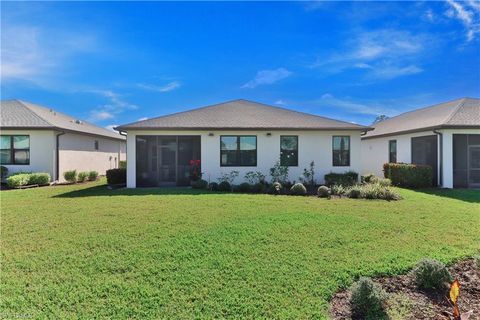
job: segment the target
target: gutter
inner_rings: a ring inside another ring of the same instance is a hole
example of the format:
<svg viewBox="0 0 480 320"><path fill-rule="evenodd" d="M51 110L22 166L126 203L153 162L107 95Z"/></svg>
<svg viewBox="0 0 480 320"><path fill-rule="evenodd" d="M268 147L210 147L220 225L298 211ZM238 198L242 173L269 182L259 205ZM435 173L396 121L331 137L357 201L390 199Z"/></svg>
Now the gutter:
<svg viewBox="0 0 480 320"><path fill-rule="evenodd" d="M439 186L443 186L443 134L435 129L434 131L433 129L433 133L437 134L440 140L439 147L439 154L440 154L438 162L440 174L439 175L438 184Z"/></svg>
<svg viewBox="0 0 480 320"><path fill-rule="evenodd" d="M63 131L56 135L56 171L55 169L56 176L56 180L58 183L60 174L59 171L59 138L60 136L65 134L65 132Z"/></svg>

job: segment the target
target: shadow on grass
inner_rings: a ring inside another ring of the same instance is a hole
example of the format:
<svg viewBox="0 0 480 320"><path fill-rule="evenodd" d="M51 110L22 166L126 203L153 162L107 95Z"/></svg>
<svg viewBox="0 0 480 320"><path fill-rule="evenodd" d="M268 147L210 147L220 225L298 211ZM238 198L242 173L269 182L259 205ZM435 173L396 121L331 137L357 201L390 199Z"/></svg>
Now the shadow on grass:
<svg viewBox="0 0 480 320"><path fill-rule="evenodd" d="M467 202L476 203L480 203L480 189L447 189L434 188L430 189L420 189L416 190L416 191L428 194L433 195L455 199Z"/></svg>
<svg viewBox="0 0 480 320"><path fill-rule="evenodd" d="M176 187L154 188L144 188L126 189L128 188L115 189L113 190L108 188L107 185L98 185L93 187L77 190L71 191L54 196L54 198L68 198L87 197L110 196L126 196L149 195L196 195L211 194L215 194L218 192L213 192L208 190L194 189L187 187Z"/></svg>

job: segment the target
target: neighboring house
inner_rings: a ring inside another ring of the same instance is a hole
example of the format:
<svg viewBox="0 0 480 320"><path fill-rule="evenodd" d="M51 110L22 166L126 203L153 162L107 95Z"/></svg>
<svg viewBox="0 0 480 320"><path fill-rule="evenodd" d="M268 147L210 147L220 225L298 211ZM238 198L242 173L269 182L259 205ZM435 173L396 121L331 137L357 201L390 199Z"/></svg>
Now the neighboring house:
<svg viewBox="0 0 480 320"><path fill-rule="evenodd" d="M398 162L431 165L434 170L434 184L445 188L460 187L480 187L480 99L464 98L412 111L397 116L380 122L373 125L374 129L362 137L362 172L382 175L382 167L385 162Z"/></svg>
<svg viewBox="0 0 480 320"><path fill-rule="evenodd" d="M63 172L74 169L78 171L97 171L101 174L105 174L106 170L118 167L119 160L125 160L126 144L125 137L117 133L71 117L51 109L19 100L1 101L0 111L1 165L6 166L10 173L19 171L34 172L46 172L50 174L53 181L63 181Z"/></svg>
<svg viewBox="0 0 480 320"><path fill-rule="evenodd" d="M236 100L128 124L117 127L120 132L127 132L127 187L170 185L189 185L190 160L201 160L201 170L205 180L216 183L221 174L237 170L240 174L235 183L243 182L245 173L252 171L260 171L270 179L269 170L279 159L282 165L289 166L289 180L298 182L304 168L308 168L311 161L315 161L315 178L321 184L324 180L324 174L331 172L342 173L351 170L359 172L361 168L361 134L369 129L368 127L245 100Z"/></svg>

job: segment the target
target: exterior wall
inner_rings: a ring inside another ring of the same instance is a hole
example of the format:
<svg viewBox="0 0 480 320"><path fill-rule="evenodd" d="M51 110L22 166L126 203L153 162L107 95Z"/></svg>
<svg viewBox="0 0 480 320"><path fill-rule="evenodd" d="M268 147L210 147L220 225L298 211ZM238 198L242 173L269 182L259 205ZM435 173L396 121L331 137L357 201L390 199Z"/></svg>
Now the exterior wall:
<svg viewBox="0 0 480 320"><path fill-rule="evenodd" d="M331 172L337 172L341 173L351 170L359 172L361 168L360 131L243 131L151 131L140 130L138 131L129 131L127 135L127 187L132 188L136 187L136 152L135 147L136 135L201 135L201 164L204 179L212 182L217 180L222 172L226 173L236 170L240 173L235 183L241 183L246 172L251 171L260 171L269 177L269 170L280 157L280 135L298 135L299 151L298 167L289 167L289 180L298 181L304 169L308 167L311 161L315 161L315 178L319 184L324 181L324 174ZM257 135L257 167L220 167L220 135ZM332 139L333 135L350 135L350 167L332 167ZM215 135L209 136L210 132ZM266 135L271 132L271 136Z"/></svg>
<svg viewBox="0 0 480 320"><path fill-rule="evenodd" d="M60 181L63 181L63 173L68 170L87 171L96 171L101 175L105 174L106 170L113 168L117 168L120 160L124 160L126 156L125 154L126 142L118 140L80 134L74 133L66 133L60 136L59 144L60 164L59 170L60 176ZM99 149L95 150L94 144L97 139L99 145Z"/></svg>
<svg viewBox="0 0 480 320"><path fill-rule="evenodd" d="M20 171L35 172L45 172L50 174L53 180L55 175L55 135L53 130L1 130L0 135L30 135L30 165L3 165L8 168L10 174L11 173Z"/></svg>

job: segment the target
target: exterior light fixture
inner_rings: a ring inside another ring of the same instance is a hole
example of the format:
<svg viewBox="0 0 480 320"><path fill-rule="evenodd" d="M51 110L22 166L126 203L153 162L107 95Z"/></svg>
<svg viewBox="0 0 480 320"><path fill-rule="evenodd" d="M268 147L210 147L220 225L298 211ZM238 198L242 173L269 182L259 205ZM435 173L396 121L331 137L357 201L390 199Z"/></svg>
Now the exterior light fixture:
<svg viewBox="0 0 480 320"><path fill-rule="evenodd" d="M267 134L266 132L266 136L270 137L272 135L269 131Z"/></svg>
<svg viewBox="0 0 480 320"><path fill-rule="evenodd" d="M213 134L215 133L211 132L207 135L211 137L215 135Z"/></svg>

